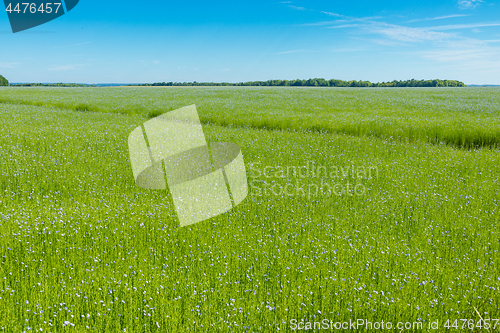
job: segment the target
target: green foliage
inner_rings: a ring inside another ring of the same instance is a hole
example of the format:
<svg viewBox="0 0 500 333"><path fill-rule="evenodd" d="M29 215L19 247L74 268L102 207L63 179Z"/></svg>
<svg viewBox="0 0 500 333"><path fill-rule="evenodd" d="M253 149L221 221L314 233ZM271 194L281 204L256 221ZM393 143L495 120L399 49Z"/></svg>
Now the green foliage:
<svg viewBox="0 0 500 333"><path fill-rule="evenodd" d="M18 87L98 87L95 85L82 84L72 83L55 83L51 84L35 83L25 83L23 84L14 84L11 86Z"/></svg>
<svg viewBox="0 0 500 333"><path fill-rule="evenodd" d="M209 125L203 127L209 141L232 142L240 145L249 171L249 198L227 213L186 228L179 228L172 202L165 191L148 191L135 187L126 146L128 133L147 119L147 112L136 114L85 113L48 107L0 103L0 126L9 130L0 132L1 196L0 225L0 329L9 332L232 332L289 332L291 319L345 321L363 319L375 322L422 322L425 331L429 321L463 319L486 319L498 319L500 297L498 224L500 158L497 150L482 149L466 151L443 145L354 136L289 131L284 125L289 116L299 117L308 96L319 101L304 112L327 110L342 122L353 117L360 129L375 114L363 114L377 106L383 109L393 103L392 118L412 118L425 107L433 108L435 127L445 129L437 115L447 105L455 114L481 114L488 127L498 119L497 90L452 90L439 93L421 92L421 99L410 93L374 91L368 95L359 90L314 93L288 89L211 90L211 100L201 88L185 92L178 88L171 96L151 89L101 89L89 94L87 89L26 89L0 89L0 95L35 102L68 103L78 100L108 111L119 105L124 110L143 104L148 109L161 102L165 111L177 103L183 107L190 101L200 101L202 117L232 123L235 118L256 126L256 112L282 119L280 131ZM353 177L266 178L254 171L269 166L304 166L310 163L328 167L375 166L380 172L372 180ZM259 180L282 188L288 184L361 183L368 189L365 196L259 194ZM324 126L321 117L312 125ZM386 128L397 124L386 119ZM261 126L271 126L267 117Z"/></svg>
<svg viewBox="0 0 500 333"><path fill-rule="evenodd" d="M7 79L1 75L0 76L0 86L9 86L9 83Z"/></svg>
<svg viewBox="0 0 500 333"><path fill-rule="evenodd" d="M163 112L159 110L153 110L148 113L148 118L150 119L155 118L161 115L162 113L163 115Z"/></svg>
<svg viewBox="0 0 500 333"><path fill-rule="evenodd" d="M92 106L89 105L85 103L79 103L75 105L74 110L76 111L85 112L90 111L94 111Z"/></svg>
<svg viewBox="0 0 500 333"><path fill-rule="evenodd" d="M150 84L138 85L141 86L293 86L316 87L466 87L466 85L462 82L454 80L441 80L437 79L433 80L417 80L397 81L376 83L372 83L368 81L345 81L332 79L328 81L322 78L316 78L305 80L298 79L289 81L287 80L278 80L258 81L235 83L229 83L225 82L221 83L207 82L203 83L195 82L161 82Z"/></svg>

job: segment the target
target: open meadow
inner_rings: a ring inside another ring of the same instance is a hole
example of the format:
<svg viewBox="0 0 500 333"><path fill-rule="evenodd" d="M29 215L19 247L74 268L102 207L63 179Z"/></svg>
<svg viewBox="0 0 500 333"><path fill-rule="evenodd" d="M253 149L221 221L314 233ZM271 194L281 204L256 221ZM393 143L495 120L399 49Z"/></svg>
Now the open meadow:
<svg viewBox="0 0 500 333"><path fill-rule="evenodd" d="M476 331L500 331L500 293L500 88L242 88L238 87L162 88L0 88L0 332L286 332L298 327L298 322L340 322L360 320L412 324L403 331L426 332L431 321L439 320L440 332L447 331L443 325L460 319L491 320L491 329L475 327ZM208 142L233 142L241 147L247 169L249 194L243 202L224 215L181 229L168 192L139 189L134 183L127 146L128 133L154 116L192 104L197 106ZM358 326L360 332L371 330Z"/></svg>

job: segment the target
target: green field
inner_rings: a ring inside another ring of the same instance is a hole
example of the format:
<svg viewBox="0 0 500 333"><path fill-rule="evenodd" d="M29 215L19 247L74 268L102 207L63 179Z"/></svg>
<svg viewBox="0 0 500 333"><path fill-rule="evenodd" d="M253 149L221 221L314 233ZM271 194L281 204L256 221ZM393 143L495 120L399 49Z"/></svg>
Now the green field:
<svg viewBox="0 0 500 333"><path fill-rule="evenodd" d="M424 328L403 330L426 332L430 321L440 320L441 332L447 319L486 319L500 319L500 175L500 89L496 88L228 88L125 88L0 88L0 331L89 332L259 332L292 331L291 321L317 322L326 319L337 322L361 319L372 321L422 323ZM139 189L134 183L127 147L128 133L151 117L191 104L196 104L209 142L233 142L241 147L248 172L249 196L227 214L181 229L168 192ZM302 177L295 174L280 176L277 170L310 165L340 172ZM282 192L290 184L294 193ZM488 331L500 331L500 323Z"/></svg>
<svg viewBox="0 0 500 333"><path fill-rule="evenodd" d="M410 142L419 141L450 144L461 147L500 146L500 88L438 88L381 88L361 89L339 88L227 88L214 87L198 88L130 88L74 88L70 90L51 88L0 88L0 103L6 103L63 108L111 113L156 115L191 104L196 104L203 122L225 126L229 125L262 129L306 130L318 132L405 139Z"/></svg>

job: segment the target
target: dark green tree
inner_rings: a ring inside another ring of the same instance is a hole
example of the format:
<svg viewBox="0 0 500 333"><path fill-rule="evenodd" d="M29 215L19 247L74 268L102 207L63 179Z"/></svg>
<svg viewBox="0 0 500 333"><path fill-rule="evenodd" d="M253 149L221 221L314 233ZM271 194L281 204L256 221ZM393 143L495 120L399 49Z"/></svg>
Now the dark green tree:
<svg viewBox="0 0 500 333"><path fill-rule="evenodd" d="M208 82L161 82L150 84L145 84L142 86L287 86L332 87L465 87L466 85L462 82L454 80L442 80L438 79L430 80L417 80L413 79L404 81L399 80L395 80L388 82L383 82L373 83L369 81L357 80L346 81L335 79L326 80L322 78L313 78L306 80L297 79L293 80L278 80L256 81L234 83L224 82L220 83Z"/></svg>
<svg viewBox="0 0 500 333"><path fill-rule="evenodd" d="M1 75L0 76L0 86L9 86L9 83L7 79Z"/></svg>

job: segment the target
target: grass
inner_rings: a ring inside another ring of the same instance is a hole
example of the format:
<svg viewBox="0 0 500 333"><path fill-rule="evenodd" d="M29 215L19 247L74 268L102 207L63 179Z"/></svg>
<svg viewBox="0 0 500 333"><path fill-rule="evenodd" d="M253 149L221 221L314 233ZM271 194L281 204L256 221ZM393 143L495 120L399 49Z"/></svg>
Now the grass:
<svg viewBox="0 0 500 333"><path fill-rule="evenodd" d="M377 96L362 90L287 90L137 89L28 89L23 101L18 89L0 90L0 97L10 101L0 105L0 124L10 130L0 132L0 330L8 332L34 331L157 332L227 332L289 331L293 319L309 321L362 319L374 321L421 322L426 327L430 321L452 319L500 318L499 242L500 158L497 150L487 146L477 149L458 149L445 143L380 136L340 135L324 132L321 126L312 131L290 125L271 131L255 126L256 117L267 106L277 123L287 124L291 114L301 119L301 99L325 94L323 103L337 93L357 97L360 105ZM145 190L135 187L128 159L127 135L150 117L148 105L165 104L165 111L192 102L201 103L200 112L208 124L203 127L209 141L232 142L241 146L248 171L250 190L249 197L230 213L181 229L166 192ZM491 106L488 112L467 113L466 100L491 90L429 91L395 90L380 92L394 101L443 93L460 101L462 119L489 119L484 127L492 129L498 118L494 107L496 90L478 104ZM277 172L281 169L312 165L327 167L331 174L305 177ZM259 94L283 94L280 105L272 103L270 96L254 100L256 111L246 112L240 107ZM401 109L388 125L418 117L416 111ZM352 167L378 170L371 178L344 172ZM111 104L117 109L142 103L145 109L140 112L112 112ZM81 102L105 112L76 112L71 106ZM347 188L356 183L367 192L363 195L351 195ZM298 188L323 187L324 193L302 194ZM335 184L347 191L340 196L327 190ZM66 103L64 108L29 103ZM294 195L280 193L291 183ZM459 134L466 126L447 129ZM222 112L216 118L217 102ZM233 109L235 117L224 118ZM210 91L213 99L202 97ZM327 109L317 111L328 117ZM366 126L362 117L357 126ZM263 174L267 165L273 171Z"/></svg>
<svg viewBox="0 0 500 333"><path fill-rule="evenodd" d="M144 88L124 87L118 88L0 88L0 102L6 103L63 108L74 110L83 104L85 110L113 113L148 115L152 117L191 104L197 105L203 123L225 126L229 125L259 129L286 129L296 131L313 131L326 133L376 137L414 142L443 143L458 147L471 148L500 146L500 89L496 88L375 88L371 89L325 88L215 87L194 88L178 87L173 88L155 87Z"/></svg>
<svg viewBox="0 0 500 333"><path fill-rule="evenodd" d="M94 108L91 106L87 104L83 103L79 103L74 106L74 110L77 111L83 112L96 111L98 112L99 110L98 108Z"/></svg>

